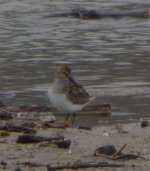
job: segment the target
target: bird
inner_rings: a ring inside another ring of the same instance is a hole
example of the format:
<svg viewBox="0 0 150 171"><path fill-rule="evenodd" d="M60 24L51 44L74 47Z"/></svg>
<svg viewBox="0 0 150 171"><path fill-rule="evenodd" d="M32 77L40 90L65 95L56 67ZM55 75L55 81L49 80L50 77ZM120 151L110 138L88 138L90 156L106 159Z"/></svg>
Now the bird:
<svg viewBox="0 0 150 171"><path fill-rule="evenodd" d="M50 101L51 104L59 111L67 114L65 121L67 123L70 116L72 114L73 117L71 126L72 125L73 125L75 120L75 116L77 112L81 111L81 110L95 99L95 96L91 97L84 87L76 82L73 78L71 74L71 70L69 66L66 64L61 64L57 70L56 73L56 75L51 86L48 91L48 97Z"/></svg>

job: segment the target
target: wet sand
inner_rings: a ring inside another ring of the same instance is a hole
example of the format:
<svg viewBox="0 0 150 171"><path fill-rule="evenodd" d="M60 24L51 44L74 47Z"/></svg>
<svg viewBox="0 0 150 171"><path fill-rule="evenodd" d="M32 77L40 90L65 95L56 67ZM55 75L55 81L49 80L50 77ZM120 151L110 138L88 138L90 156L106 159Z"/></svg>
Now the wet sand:
<svg viewBox="0 0 150 171"><path fill-rule="evenodd" d="M150 166L150 133L150 127L141 128L141 123L133 123L131 124L124 124L104 125L96 127L91 130L86 130L74 128L70 128L62 129L51 128L45 129L37 128L37 134L35 135L50 136L63 135L66 139L70 139L72 143L69 149L63 149L56 147L56 146L46 142L43 142L35 144L17 144L16 141L17 137L23 133L15 133L11 132L9 137L0 137L0 161L6 161L7 165L5 170L11 171L16 169L18 167L23 171L29 171L27 170L38 171L45 171L48 169L45 167L29 167L21 165L16 165L16 163L21 162L33 162L45 164L58 165L77 162L77 161L96 162L123 163L127 166L134 164L136 167L105 168L101 168L101 170L116 171L141 171L145 171L149 170ZM126 148L123 151L123 153L137 154L147 159L148 160L141 159L141 158L129 160L112 160L104 158L105 157L94 156L94 151L99 147L105 145L115 145L116 149L120 149L124 144L127 144ZM86 169L80 169L78 170L96 171L100 170L100 168L90 168ZM3 170L3 166L0 164L0 170Z"/></svg>

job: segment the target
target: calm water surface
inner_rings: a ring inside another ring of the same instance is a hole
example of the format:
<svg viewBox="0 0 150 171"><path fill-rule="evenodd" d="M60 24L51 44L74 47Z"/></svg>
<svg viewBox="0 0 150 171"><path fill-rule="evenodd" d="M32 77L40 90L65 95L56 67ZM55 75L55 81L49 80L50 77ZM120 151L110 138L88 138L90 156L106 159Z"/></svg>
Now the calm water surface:
<svg viewBox="0 0 150 171"><path fill-rule="evenodd" d="M135 0L131 1L112 0L107 1L97 0L92 1L87 0L83 1L63 0L48 1L34 0L15 0L11 1L5 0L1 0L0 3L0 100L9 105L28 104L49 104L47 96L47 91L49 86L53 79L56 68L62 63L67 63L73 68L73 76L82 84L86 86L89 91L98 96L97 101L111 103L112 107L114 120L118 122L133 121L150 117L150 19L145 19L125 18L114 20L116 19L87 20L77 19L70 17L56 17L49 18L48 15L58 12L68 12L73 8L83 7L89 9L93 9L103 11L143 10L147 7L150 11L150 4L149 0Z"/></svg>

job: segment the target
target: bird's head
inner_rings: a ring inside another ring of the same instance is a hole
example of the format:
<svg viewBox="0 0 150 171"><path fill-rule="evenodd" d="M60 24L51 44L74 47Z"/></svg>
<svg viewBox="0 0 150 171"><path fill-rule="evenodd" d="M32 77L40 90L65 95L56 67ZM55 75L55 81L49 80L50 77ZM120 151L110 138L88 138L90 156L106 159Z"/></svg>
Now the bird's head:
<svg viewBox="0 0 150 171"><path fill-rule="evenodd" d="M62 64L58 69L57 73L59 74L57 75L61 75L70 76L71 74L71 70L67 64Z"/></svg>

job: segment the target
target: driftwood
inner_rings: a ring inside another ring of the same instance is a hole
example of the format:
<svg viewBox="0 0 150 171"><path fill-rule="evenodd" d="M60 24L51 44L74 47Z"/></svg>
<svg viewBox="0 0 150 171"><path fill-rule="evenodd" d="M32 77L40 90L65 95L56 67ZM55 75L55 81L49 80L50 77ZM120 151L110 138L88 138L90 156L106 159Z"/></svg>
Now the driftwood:
<svg viewBox="0 0 150 171"><path fill-rule="evenodd" d="M48 121L44 122L41 122L39 125L39 127L44 129L48 128L52 128L65 129L67 127L68 127L70 126L64 123L65 122L61 123L52 123ZM88 126L79 126L78 129L87 130L92 130L92 128Z"/></svg>
<svg viewBox="0 0 150 171"><path fill-rule="evenodd" d="M25 144L32 143L37 143L45 141L52 142L50 143L54 144L59 148L69 148L71 143L71 140L64 140L64 137L63 136L47 137L43 136L29 135L22 135L20 136L19 136L16 142L19 143Z"/></svg>
<svg viewBox="0 0 150 171"><path fill-rule="evenodd" d="M62 117L66 117L66 113L61 113L57 111L53 108L48 106L28 105L24 105L20 106L7 106L1 109L0 107L0 113L3 112L3 117L6 117L6 113L10 114L9 116L8 114L7 118L12 118L17 120L17 126L12 123L10 126L10 123L5 126L0 126L0 130L5 130L17 132L32 133L36 133L36 131L32 128L36 127L41 128L54 128L63 129L70 126L68 123L68 125L64 122L62 122ZM85 107L82 111L78 112L77 118L88 116L91 117L99 117L105 119L111 119L111 105L109 104L92 104L90 105ZM84 129L91 130L91 128L85 128L81 127L78 129ZM56 115L57 121L55 118Z"/></svg>
<svg viewBox="0 0 150 171"><path fill-rule="evenodd" d="M140 18L147 19L149 18L149 11L148 9L137 11L124 11L126 12L120 11L116 12L106 11L108 12L101 11L101 12L97 10L90 10L83 8L76 8L74 9L69 12L59 13L55 13L44 17L68 17L68 16L77 18L86 19L95 19L112 18L116 19L126 17Z"/></svg>
<svg viewBox="0 0 150 171"><path fill-rule="evenodd" d="M85 12L80 12L79 15L80 13L80 18L83 19L96 19L111 18L117 19L119 18L128 17L139 18L148 19L149 17L149 13L148 9L143 10L145 11L140 11L124 12L107 12L105 13L99 12L92 10Z"/></svg>
<svg viewBox="0 0 150 171"><path fill-rule="evenodd" d="M20 106L10 106L2 107L4 108L0 109L0 113L9 113L13 116L14 115L15 117L18 113L23 114L30 114L34 113L34 114L42 112L46 114L46 113L50 114L50 111L52 115L54 113L58 115L60 114L62 117L63 113L61 112L62 113L57 112L57 110L52 107L44 105L43 106L33 105L22 105ZM105 104L92 104L85 107L82 111L78 112L79 114L79 116L86 115L90 115L90 114L94 115L103 116L107 116L111 114L111 105L107 103ZM66 115L66 113L63 114Z"/></svg>
<svg viewBox="0 0 150 171"><path fill-rule="evenodd" d="M17 126L12 123L11 126L9 122L9 124L2 126L0 126L0 130L5 130L17 132L32 133L36 133L36 131L32 128L36 127L47 128L56 128L63 129L69 126L63 122L64 123L60 122L62 118L58 118L61 117L66 117L66 113L61 113L57 111L53 108L48 106L28 105L23 105L21 106L7 106L2 108L2 110L0 107L0 113L3 118L12 119L10 118L16 119L17 123ZM105 119L110 119L111 115L111 105L106 103L107 104L95 104L87 106L81 111L79 112L78 113L77 117L91 116L94 117L94 116L99 117ZM80 129L84 129L91 130L91 128L85 128L81 127ZM55 116L57 116L57 120L55 123ZM48 117L47 119L43 119L43 117Z"/></svg>
<svg viewBox="0 0 150 171"><path fill-rule="evenodd" d="M51 109L47 106L45 105L38 105L40 106L34 105L35 106L29 105L21 105L23 106L19 106L19 111L26 112L47 112Z"/></svg>
<svg viewBox="0 0 150 171"><path fill-rule="evenodd" d="M40 163L32 162L26 161L28 162L17 162L16 165L21 165L31 167L46 167L48 165Z"/></svg>
<svg viewBox="0 0 150 171"><path fill-rule="evenodd" d="M32 162L19 162L15 164L17 165L21 165L31 167L47 167L47 170L49 171L69 169L77 169L92 168L97 168L102 167L100 168L108 167L112 167L110 168L116 167L114 168L119 167L137 167L134 165L127 165L123 163L116 163L100 162L85 162L79 161L81 162L76 162L72 164L68 163L70 164L62 165L53 165L47 164L49 165L45 164Z"/></svg>
<svg viewBox="0 0 150 171"><path fill-rule="evenodd" d="M6 125L0 126L0 130L6 130L12 132L24 132L25 133L32 134L36 133L36 130L22 126L11 125L10 124Z"/></svg>
<svg viewBox="0 0 150 171"><path fill-rule="evenodd" d="M92 128L87 126L79 126L78 129L87 130L92 130Z"/></svg>
<svg viewBox="0 0 150 171"><path fill-rule="evenodd" d="M128 165L115 163L101 162L93 163L95 162L76 162L76 163L64 165L58 165L52 166L54 165L48 165L47 168L48 171L56 170L71 169L78 169L93 168L97 168L112 167L110 168L114 167L116 168L117 167L135 167L135 165Z"/></svg>
<svg viewBox="0 0 150 171"><path fill-rule="evenodd" d="M29 122L31 121L27 122L23 122L20 126L24 127L33 128L37 126L38 125L34 122Z"/></svg>
<svg viewBox="0 0 150 171"><path fill-rule="evenodd" d="M40 127L43 128L52 128L65 129L66 127L64 123L52 123L48 121L47 121L40 123Z"/></svg>
<svg viewBox="0 0 150 171"><path fill-rule="evenodd" d="M111 105L107 103L105 104L95 104L86 106L82 111L78 112L80 116L85 115L90 115L92 113L93 116L93 113L98 115L102 114L100 115L104 115L108 114L108 116L111 112ZM24 106L19 106L19 109L18 107L17 112L38 112L36 113L43 112L50 112L54 113L58 115L61 114L59 115L63 115L62 111L61 113L60 113L56 111L57 110L52 107L46 106L40 106L22 105ZM66 115L66 113L63 114Z"/></svg>
<svg viewBox="0 0 150 171"><path fill-rule="evenodd" d="M65 138L63 136L53 137L46 137L42 136L30 135L22 135L18 137L17 142L18 143L38 143L44 141L53 141L56 140L54 141L58 140L62 140Z"/></svg>

